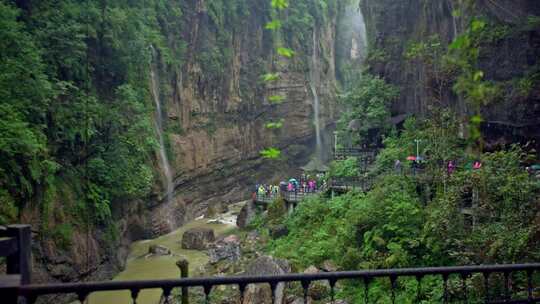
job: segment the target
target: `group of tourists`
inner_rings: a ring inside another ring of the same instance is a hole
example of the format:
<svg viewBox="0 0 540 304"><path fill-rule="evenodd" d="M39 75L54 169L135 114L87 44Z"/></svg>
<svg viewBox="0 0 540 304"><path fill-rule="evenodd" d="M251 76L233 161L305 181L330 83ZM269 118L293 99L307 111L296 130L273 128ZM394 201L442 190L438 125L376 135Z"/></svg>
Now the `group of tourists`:
<svg viewBox="0 0 540 304"><path fill-rule="evenodd" d="M254 196L255 195L261 197L277 197L277 194L278 196L280 190L279 186L275 185L257 184L255 188Z"/></svg>
<svg viewBox="0 0 540 304"><path fill-rule="evenodd" d="M412 162L410 166L413 174L416 174L420 170L424 168L425 163L423 158L419 157L413 159L413 157L408 157L407 160ZM446 169L448 176L452 175L456 170L458 168L457 164L455 160L450 160L446 162ZM463 167L468 170L478 170L482 168L482 161L476 160L468 163ZM394 163L394 168L395 172L399 174L402 173L402 163L398 158Z"/></svg>
<svg viewBox="0 0 540 304"><path fill-rule="evenodd" d="M412 162L410 166L414 176L419 170L423 169L424 163L422 158L416 159L408 159L407 160ZM463 167L465 170L472 171L481 170L483 163L479 160L475 160L466 163ZM536 165L527 166L525 169L529 174L531 176L540 179L540 164L534 164ZM446 171L448 176L451 176L458 168L457 161L453 160L446 161ZM398 158L394 163L394 169L397 174L403 173L402 163Z"/></svg>
<svg viewBox="0 0 540 304"><path fill-rule="evenodd" d="M287 181L280 182L280 187L281 191L287 192L291 192L310 193L317 192L323 184L322 178L319 177L313 178L309 176L303 175L300 179L292 178Z"/></svg>
<svg viewBox="0 0 540 304"><path fill-rule="evenodd" d="M325 174L319 173L320 174L312 175L302 174L300 178L291 178L286 181L282 181L277 185L260 184L256 184L255 189L252 196L254 200L264 198L272 199L277 197L280 192L299 193L314 193L326 188L326 181Z"/></svg>
<svg viewBox="0 0 540 304"><path fill-rule="evenodd" d="M482 168L482 162L478 160L474 160L476 161L466 163L464 167L467 170L478 170ZM456 161L452 160L451 160L447 162L446 168L448 176L452 175L455 171L457 167Z"/></svg>

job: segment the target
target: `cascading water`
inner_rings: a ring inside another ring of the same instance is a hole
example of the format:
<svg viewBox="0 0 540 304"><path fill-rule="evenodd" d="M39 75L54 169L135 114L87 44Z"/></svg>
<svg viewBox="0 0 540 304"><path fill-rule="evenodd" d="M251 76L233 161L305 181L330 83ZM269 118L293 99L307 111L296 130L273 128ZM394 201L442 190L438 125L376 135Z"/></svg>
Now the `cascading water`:
<svg viewBox="0 0 540 304"><path fill-rule="evenodd" d="M158 85L159 83L156 68L152 63L150 72L151 78L151 87L153 99L155 103L156 107L155 123L159 141L159 157L162 163L163 171L165 176L166 202L172 201L173 196L174 188L172 172L168 158L166 153L165 148L163 133L163 122L161 104L159 93ZM151 47L153 60L156 58L155 50L152 45Z"/></svg>
<svg viewBox="0 0 540 304"><path fill-rule="evenodd" d="M318 51L318 47L319 43L316 31L313 31L313 48L311 64L310 70L310 74L309 85L313 96L313 103L312 103L314 115L313 116L313 123L315 127L316 135L316 142L315 161L318 163L322 163L323 159L322 150L322 139L320 121L320 103L319 96L317 91L317 87L320 83L319 55Z"/></svg>
<svg viewBox="0 0 540 304"><path fill-rule="evenodd" d="M343 35L345 39L351 42L351 46L350 50L349 59L355 62L355 66L361 65L367 56L367 46L368 46L366 25L364 17L359 5L358 1L352 1L345 9L343 19L342 19L344 31Z"/></svg>
<svg viewBox="0 0 540 304"><path fill-rule="evenodd" d="M358 82L361 78L365 60L368 54L368 39L366 23L361 6L360 0L352 0L343 6L340 13L340 17L337 24L338 28L336 40L336 61L337 75L341 85L345 91L353 90L357 86ZM334 149L341 147L351 147L354 145L351 136L345 132L336 132L334 138Z"/></svg>
<svg viewBox="0 0 540 304"><path fill-rule="evenodd" d="M353 26L358 29L359 41L360 39L359 48L359 54L360 54L359 58L361 63L363 63L367 56L368 42L367 37L367 33L365 19L361 9L357 8L355 11L355 18L353 18Z"/></svg>

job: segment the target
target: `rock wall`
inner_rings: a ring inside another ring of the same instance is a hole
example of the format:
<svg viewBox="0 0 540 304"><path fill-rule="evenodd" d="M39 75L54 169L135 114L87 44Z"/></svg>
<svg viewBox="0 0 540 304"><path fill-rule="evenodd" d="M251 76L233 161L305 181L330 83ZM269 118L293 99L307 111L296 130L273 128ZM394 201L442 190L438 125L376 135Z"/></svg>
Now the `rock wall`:
<svg viewBox="0 0 540 304"><path fill-rule="evenodd" d="M228 19L228 15L223 16L220 25L216 20L209 2L200 0L186 1L185 28L181 37L170 37L170 45L177 39L187 42L187 48L181 66L166 64L163 57L160 63L160 90L167 118L165 124L169 141L171 161L174 173L175 189L174 210L178 211L172 219L173 228L203 213L209 205L238 201L249 197L248 187L257 182L271 182L295 173L298 167L305 164L314 150L314 127L312 123L312 96L308 83L309 79L308 62L314 47L302 48L300 38L294 36L292 48L298 53L293 59L284 59L274 54L276 37L263 27L269 20L268 0L247 1L247 10L241 20ZM321 57L320 82L316 84L321 103L321 121L324 126L331 126L337 115L335 54L337 14L325 16L326 23L316 26L317 44ZM279 162L260 159L260 150L272 146L282 148L285 159ZM259 78L273 68L283 75L278 82L265 84ZM266 128L264 124L284 118L283 128L278 133ZM158 204L154 213L161 217L171 213L169 204ZM273 105L267 101L267 97L276 94L285 96L283 104ZM164 189L157 187L155 200L159 202ZM219 53L223 48L227 50L225 55Z"/></svg>
<svg viewBox="0 0 540 304"><path fill-rule="evenodd" d="M474 1L475 8L462 10L458 13L457 9L465 7L467 1L448 0L432 1L410 0L403 1L381 0L365 0L360 3L366 19L371 48L377 52L377 58L370 62L372 71L382 76L390 82L400 87L402 96L393 105L393 114L414 113L424 115L432 105L448 106L465 115L471 112L470 106L454 94L451 82L443 88L441 102L434 102L434 96L429 87L431 78L427 64L407 60L404 55L411 44L427 40L434 35L438 36L445 47L467 29L473 16L482 18L492 24L504 25L511 30L523 25L531 17L540 16L540 4L534 0L490 0ZM519 34L496 40L480 49L479 66L485 72L484 80L504 83L523 76L533 67L538 65L540 56L540 28L536 26ZM533 121L537 123L540 112L540 87L536 81L529 96L514 97L509 91L516 88L511 85L505 87L504 101L484 107L483 111L484 119L491 121L512 122L517 125Z"/></svg>

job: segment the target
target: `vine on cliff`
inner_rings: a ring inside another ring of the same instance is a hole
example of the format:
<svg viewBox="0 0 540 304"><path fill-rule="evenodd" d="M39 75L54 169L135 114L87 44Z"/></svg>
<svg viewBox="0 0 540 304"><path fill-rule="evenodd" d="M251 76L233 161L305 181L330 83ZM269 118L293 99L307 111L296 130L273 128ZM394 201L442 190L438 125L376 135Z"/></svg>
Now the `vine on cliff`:
<svg viewBox="0 0 540 304"><path fill-rule="evenodd" d="M281 45L281 42L279 32L282 26L282 20L283 18L282 11L286 9L289 5L288 0L271 0L272 13L271 11L272 20L266 24L265 29L272 31L274 34L274 40L277 41L275 48L277 54L285 58L291 58L295 55L294 51ZM281 151L275 147L268 147L260 152L260 154L263 158L270 159L279 159L281 156ZM261 76L264 83L270 83L280 81L280 76L279 72L272 71ZM276 132L283 127L283 119L273 122L269 122L265 124L265 128L272 130ZM268 102L271 104L279 104L285 101L285 97L281 95L273 95L268 97ZM275 59L272 65L275 68Z"/></svg>

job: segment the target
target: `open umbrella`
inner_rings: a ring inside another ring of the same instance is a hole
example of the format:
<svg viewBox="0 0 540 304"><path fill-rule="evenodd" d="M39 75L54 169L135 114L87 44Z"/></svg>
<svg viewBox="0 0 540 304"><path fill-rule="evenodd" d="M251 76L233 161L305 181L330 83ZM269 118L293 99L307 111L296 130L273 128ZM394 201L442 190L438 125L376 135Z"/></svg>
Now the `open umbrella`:
<svg viewBox="0 0 540 304"><path fill-rule="evenodd" d="M414 156L408 156L406 159L410 161L415 161L416 159L416 157Z"/></svg>

